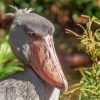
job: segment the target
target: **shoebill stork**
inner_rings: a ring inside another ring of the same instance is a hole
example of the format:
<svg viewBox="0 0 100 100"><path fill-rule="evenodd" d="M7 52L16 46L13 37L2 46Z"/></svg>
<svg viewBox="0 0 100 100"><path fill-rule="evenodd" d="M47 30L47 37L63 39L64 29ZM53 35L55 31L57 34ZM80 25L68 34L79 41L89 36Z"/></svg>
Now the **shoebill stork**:
<svg viewBox="0 0 100 100"><path fill-rule="evenodd" d="M28 9L19 9L15 8L16 10L16 12L10 16L14 19L13 20L10 30L10 44L11 48L15 55L21 62L25 64L26 68L26 70L25 72L16 74L5 79L0 83L0 100L58 100L59 96L60 90L64 90L68 87L66 79L63 72L57 56L55 51L53 39L54 27L52 23L50 21L43 17L37 14L29 12L33 9L26 10Z"/></svg>

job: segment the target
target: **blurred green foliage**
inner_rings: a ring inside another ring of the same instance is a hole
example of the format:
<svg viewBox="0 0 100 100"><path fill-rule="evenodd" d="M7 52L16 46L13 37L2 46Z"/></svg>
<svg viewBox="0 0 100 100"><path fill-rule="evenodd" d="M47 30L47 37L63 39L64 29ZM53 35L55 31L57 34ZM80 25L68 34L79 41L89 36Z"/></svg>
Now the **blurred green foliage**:
<svg viewBox="0 0 100 100"><path fill-rule="evenodd" d="M99 100L100 98L100 66L99 62L100 54L100 28L99 28L94 31L92 31L92 27L93 23L97 23L100 27L100 23L99 23L100 21L96 20L98 19L94 17L90 18L89 16L89 22L87 23L87 27L86 31L83 27L84 31L84 34L81 39L81 47L86 50L85 51L89 56L90 54L91 59L93 62L91 68L88 68L84 70L84 69L82 70L81 68L81 73L83 78L82 78L81 82L83 82L83 84L81 88L80 87L80 91L81 91L79 96L79 100Z"/></svg>
<svg viewBox="0 0 100 100"><path fill-rule="evenodd" d="M21 8L27 8L31 7L35 8L35 12L41 14L41 15L50 17L51 16L55 16L57 14L61 13L61 11L68 11L73 18L75 20L79 15L84 14L90 16L95 16L99 18L100 18L100 0L0 0L0 13L1 11L4 12L12 12L12 10L8 5L18 6L16 7Z"/></svg>
<svg viewBox="0 0 100 100"><path fill-rule="evenodd" d="M81 74L83 78L82 78L81 82L83 83L80 89L79 100L100 100L100 64L94 63L93 63L91 67L92 68L81 69Z"/></svg>
<svg viewBox="0 0 100 100"><path fill-rule="evenodd" d="M88 21L86 25L86 30L82 25L78 25L83 29L84 32L83 35L79 35L76 33L68 29L66 29L66 31L74 35L79 39L80 39L80 45L81 49L82 49L90 56L92 61L92 65L90 67L86 68L80 68L79 70L82 76L82 81L81 79L80 86L78 87L76 87L68 92L70 93L72 91L77 89L78 88L79 91L80 89L79 100L100 100L100 63L99 61L100 59L100 21L95 17L90 18L89 16L83 16L88 18ZM94 24L97 24L99 27L99 28L95 29L97 30L92 29ZM67 92L66 94L68 94Z"/></svg>
<svg viewBox="0 0 100 100"><path fill-rule="evenodd" d="M76 18L81 14L87 15L92 17L93 16L97 16L95 17L100 18L100 12L99 14L100 10L100 4L99 3L100 1L98 0L69 0L71 1L70 4L70 5L74 7L71 7L71 9L73 12L72 11L73 15L72 13L74 20Z"/></svg>
<svg viewBox="0 0 100 100"><path fill-rule="evenodd" d="M100 27L97 29L93 31L92 27L93 25L93 23L98 24L98 26L100 26L100 22L99 19L98 21L96 17L92 17L91 19L89 16L89 21L86 25L87 29L82 28L84 29L84 33L82 37L80 38L81 40L81 48L85 50L86 53L90 56L92 61L92 66L91 64L90 68L80 69L81 75L82 75L82 79L81 82L83 83L80 89L80 91L79 100L100 100L100 65L99 61L100 55Z"/></svg>
<svg viewBox="0 0 100 100"><path fill-rule="evenodd" d="M6 38L1 38L0 41L0 78L3 78L14 73L18 71L24 71L23 66L22 68L23 65L16 59L12 53L11 48L10 50L10 46L8 40L8 36L4 37Z"/></svg>
<svg viewBox="0 0 100 100"><path fill-rule="evenodd" d="M92 28L91 30L93 23L97 23L96 19L98 18L92 17L92 19L89 18L89 21L86 26L88 28L86 29L82 28L84 29L84 34L81 38L81 48L85 48L85 52L90 55L92 60L95 62L99 61L98 60L99 57L100 59L100 28L94 31L92 31ZM98 24L100 24L99 22Z"/></svg>

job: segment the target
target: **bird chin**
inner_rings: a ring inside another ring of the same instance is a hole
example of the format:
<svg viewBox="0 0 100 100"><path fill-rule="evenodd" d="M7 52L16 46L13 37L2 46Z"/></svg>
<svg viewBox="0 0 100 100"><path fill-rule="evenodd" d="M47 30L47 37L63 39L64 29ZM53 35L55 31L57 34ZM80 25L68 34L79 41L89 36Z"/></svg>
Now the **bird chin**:
<svg viewBox="0 0 100 100"><path fill-rule="evenodd" d="M56 53L54 46L53 37L50 35L45 36L47 37L36 37L36 39L34 38L31 42L30 40L31 44L30 42L30 47L29 51L30 49L29 56L30 62L32 67L35 71L44 81L57 88L61 90L63 90L67 89L68 85L65 77L60 64L57 56Z"/></svg>

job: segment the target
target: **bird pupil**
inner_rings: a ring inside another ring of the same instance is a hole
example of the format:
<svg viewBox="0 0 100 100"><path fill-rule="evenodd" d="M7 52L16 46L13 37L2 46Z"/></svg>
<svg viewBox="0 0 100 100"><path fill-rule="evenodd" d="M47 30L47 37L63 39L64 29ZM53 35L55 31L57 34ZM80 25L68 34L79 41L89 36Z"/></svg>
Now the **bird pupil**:
<svg viewBox="0 0 100 100"><path fill-rule="evenodd" d="M35 36L34 32L33 34L32 32L31 36Z"/></svg>

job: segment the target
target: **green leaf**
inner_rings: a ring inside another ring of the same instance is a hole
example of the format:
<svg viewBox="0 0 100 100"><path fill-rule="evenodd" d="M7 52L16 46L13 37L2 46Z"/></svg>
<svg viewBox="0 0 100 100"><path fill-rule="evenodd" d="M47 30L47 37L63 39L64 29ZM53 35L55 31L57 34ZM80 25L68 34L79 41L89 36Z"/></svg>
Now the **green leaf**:
<svg viewBox="0 0 100 100"><path fill-rule="evenodd" d="M5 40L1 40L0 47L0 78L3 78L7 76L15 73L19 71L24 71L23 67L21 66L23 66L14 56L10 48L9 41L8 42L9 39L7 35L4 39Z"/></svg>

